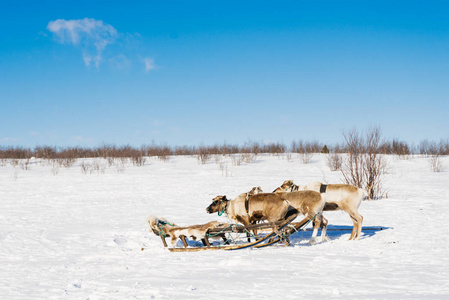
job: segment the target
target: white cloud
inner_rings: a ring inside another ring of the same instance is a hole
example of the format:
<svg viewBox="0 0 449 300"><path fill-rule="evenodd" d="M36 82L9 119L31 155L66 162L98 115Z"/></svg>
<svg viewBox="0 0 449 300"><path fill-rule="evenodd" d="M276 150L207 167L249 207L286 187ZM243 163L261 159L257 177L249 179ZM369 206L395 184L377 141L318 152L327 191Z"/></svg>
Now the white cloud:
<svg viewBox="0 0 449 300"><path fill-rule="evenodd" d="M145 67L145 71L147 72L156 68L156 64L155 66L154 61L152 58L147 57L143 59L143 60Z"/></svg>
<svg viewBox="0 0 449 300"><path fill-rule="evenodd" d="M94 139L90 137L86 137L82 135L75 135L77 136L72 136L68 139L71 141L80 142L92 142L93 140Z"/></svg>
<svg viewBox="0 0 449 300"><path fill-rule="evenodd" d="M13 142L17 142L18 140L17 138L9 137L2 137L4 138L0 138L0 142L4 142L6 143Z"/></svg>
<svg viewBox="0 0 449 300"><path fill-rule="evenodd" d="M92 57L90 55L83 51L83 60L86 66L89 66L92 60Z"/></svg>
<svg viewBox="0 0 449 300"><path fill-rule="evenodd" d="M90 18L83 18L85 19L71 20L60 19L48 22L47 29L58 38L60 43L67 43L82 47L82 53L84 62L86 66L90 66L93 61L97 69L102 59L102 53L108 44L112 44L118 37L118 32L114 27L101 21Z"/></svg>
<svg viewBox="0 0 449 300"><path fill-rule="evenodd" d="M131 67L132 64L130 59L126 56L123 54L119 54L109 59L109 65L114 69L116 69L122 71L128 71Z"/></svg>

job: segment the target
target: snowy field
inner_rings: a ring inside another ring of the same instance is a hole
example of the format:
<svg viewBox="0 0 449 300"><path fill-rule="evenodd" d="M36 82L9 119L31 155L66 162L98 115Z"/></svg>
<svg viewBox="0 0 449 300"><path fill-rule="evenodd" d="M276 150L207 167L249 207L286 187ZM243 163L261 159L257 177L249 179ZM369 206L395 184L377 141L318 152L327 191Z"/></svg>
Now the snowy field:
<svg viewBox="0 0 449 300"><path fill-rule="evenodd" d="M448 238L449 184L449 158L442 158L447 170L439 173L431 172L428 158L418 157L405 160L387 156L390 167L384 178L384 186L388 191L388 199L362 202L359 210L364 218L364 227L368 229L386 228L382 230L364 230L359 241L348 241L350 231L329 231L330 241L309 246L310 230L292 235L292 246L232 251L204 251L193 253L172 253L163 247L160 238L147 231L146 218L150 215L163 217L180 225L200 224L213 220L226 221L225 216L209 215L205 210L215 195L225 195L232 198L257 186L269 193L288 179L293 179L297 185L319 180L325 183L341 183L341 173L329 171L325 156L316 154L309 164L301 164L298 157L259 155L254 163L236 166L229 157L213 159L201 166L195 157L172 157L167 163L150 157L142 167L133 166L131 162L109 166L106 160L98 159L79 160L69 168L56 168L36 159L30 162L28 170L8 164L0 166L0 299L191 299L283 299L449 299L449 242ZM352 222L345 212L326 212L331 228L352 229ZM91 166L85 173L81 167Z"/></svg>

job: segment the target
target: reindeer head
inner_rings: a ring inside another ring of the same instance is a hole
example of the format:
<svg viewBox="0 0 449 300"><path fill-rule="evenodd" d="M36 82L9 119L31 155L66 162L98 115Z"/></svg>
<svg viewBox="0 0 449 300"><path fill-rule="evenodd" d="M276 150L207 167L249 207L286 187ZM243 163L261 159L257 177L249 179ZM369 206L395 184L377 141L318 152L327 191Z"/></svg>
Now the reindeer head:
<svg viewBox="0 0 449 300"><path fill-rule="evenodd" d="M167 219L163 218L159 218L154 216L149 216L147 220L147 221L150 233L152 231L155 235L159 235L162 233L166 234L165 233L165 229L167 226L172 227L178 226L176 224L172 223L170 223Z"/></svg>
<svg viewBox="0 0 449 300"><path fill-rule="evenodd" d="M260 186L256 187L253 187L251 191L248 192L249 195L253 195L258 194L263 192Z"/></svg>
<svg viewBox="0 0 449 300"><path fill-rule="evenodd" d="M284 192L290 188L293 184L293 180L288 180L284 181L282 185L273 191L274 193L283 192Z"/></svg>
<svg viewBox="0 0 449 300"><path fill-rule="evenodd" d="M209 205L206 209L207 213L211 214L214 213L218 212L220 216L223 212L224 212L227 206L228 201L230 201L225 197L227 196L216 196L216 197L212 199L212 204Z"/></svg>
<svg viewBox="0 0 449 300"><path fill-rule="evenodd" d="M286 180L286 182L285 180L281 186L283 188L287 188L291 186L292 184L293 186L293 180Z"/></svg>

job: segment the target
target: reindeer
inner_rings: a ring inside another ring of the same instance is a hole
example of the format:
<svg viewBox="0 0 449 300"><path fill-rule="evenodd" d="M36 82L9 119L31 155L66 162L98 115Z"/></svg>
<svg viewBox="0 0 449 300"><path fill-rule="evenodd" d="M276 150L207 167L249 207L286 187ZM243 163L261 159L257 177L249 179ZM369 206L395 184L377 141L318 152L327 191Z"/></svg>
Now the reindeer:
<svg viewBox="0 0 449 300"><path fill-rule="evenodd" d="M150 231L161 237L166 247L165 237L171 237L171 245L175 244L176 240L180 237L183 242L186 246L185 237L191 238L195 241L198 240L202 240L204 245L208 244L205 237L209 229L212 229L221 226L227 226L227 224L216 221L212 221L205 224L198 225L184 226L182 227L170 222L164 218L159 218L154 216L150 216L147 220L148 225ZM220 235L220 237L225 239L224 236Z"/></svg>
<svg viewBox="0 0 449 300"><path fill-rule="evenodd" d="M232 200L228 200L225 196L218 196L213 199L212 204L205 209L209 213L214 213L218 212L219 216L226 212L228 219L232 222L238 222L246 226L260 220L266 220L270 222L287 219L290 215L300 213L304 215L310 220L315 218L316 222L310 243L315 243L319 225L323 224L322 211L325 203L320 194L312 191L302 191L304 192L286 193L265 193L254 195L249 195L245 193ZM322 240L325 235L325 229L322 233Z"/></svg>
<svg viewBox="0 0 449 300"><path fill-rule="evenodd" d="M358 209L364 197L368 196L367 192L363 189L347 184L332 184L326 185L319 182L315 182L302 186L294 185L292 180L284 181L282 186L278 188L294 189L301 190L312 190L318 192L325 196L326 202L323 211L330 211L341 210L347 212L353 221L353 229L349 240L356 240L360 238L362 227L363 217L359 214Z"/></svg>
<svg viewBox="0 0 449 300"><path fill-rule="evenodd" d="M241 194L238 198L240 199L240 201L244 199L248 199L249 196L259 194L263 192L261 187L259 186L255 187L253 187L249 192ZM226 197L227 196L216 196L213 200L223 199L227 200ZM218 214L220 216L225 212L223 211L219 211ZM253 230L254 236L258 235L256 230ZM250 240L250 235L251 234L247 233L248 239L248 243ZM256 223L258 221L253 221L252 224ZM244 197L246 198L243 198Z"/></svg>
<svg viewBox="0 0 449 300"><path fill-rule="evenodd" d="M247 193L243 193L233 200L229 200L224 196L217 196L212 199L212 203L206 208L207 214L217 213L221 216L224 212L232 223L240 223L246 226L253 224L259 221L265 220L271 223L284 220L293 215L299 212L294 208L278 194L262 194L250 195ZM250 242L250 236L247 232L248 242ZM253 234L257 235L255 229ZM274 229L276 231L276 225Z"/></svg>
<svg viewBox="0 0 449 300"><path fill-rule="evenodd" d="M324 218L322 213L326 203L325 196L319 193L314 191L305 190L303 191L285 192L279 193L283 199L287 200L298 212L313 220L313 231L312 236L309 242L310 244L314 244L317 240L318 228L322 227L321 228L321 241L325 241L327 238L326 234L328 222L326 218Z"/></svg>

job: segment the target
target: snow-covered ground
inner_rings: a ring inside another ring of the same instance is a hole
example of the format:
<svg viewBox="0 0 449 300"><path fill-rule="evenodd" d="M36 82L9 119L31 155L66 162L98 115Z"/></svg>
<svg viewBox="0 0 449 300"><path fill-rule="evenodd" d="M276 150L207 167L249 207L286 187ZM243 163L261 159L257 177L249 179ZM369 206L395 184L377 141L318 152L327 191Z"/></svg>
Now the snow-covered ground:
<svg viewBox="0 0 449 300"><path fill-rule="evenodd" d="M150 157L142 168L128 163L109 166L106 160L96 159L79 160L71 168L56 168L33 159L27 170L7 164L0 167L0 299L200 299L229 298L324 299L328 298L353 299L449 299L449 242L447 233L449 204L449 172L432 173L427 157L416 157L406 160L387 156L390 166L383 183L388 192L388 199L362 202L359 210L364 218L363 226L368 228L385 227L385 230L365 230L360 241L348 241L350 231L329 231L331 241L308 246L310 231L297 233L292 237L293 246L233 251L204 251L193 253L172 253L163 247L160 238L147 231L146 218L150 215L160 216L181 225L205 223L212 220L226 221L225 216L209 215L205 210L214 196L224 194L231 198L258 185L270 193L286 179L293 179L296 184L318 181L329 183L341 183L340 172L331 172L327 166L325 155L314 155L309 164L300 164L298 157L259 155L254 163L236 166L229 157L213 159L201 166L195 157L172 157L167 163ZM331 228L351 228L352 222L345 212L326 212ZM82 172L83 165L99 164L97 170ZM449 167L449 158L443 158L445 164Z"/></svg>

